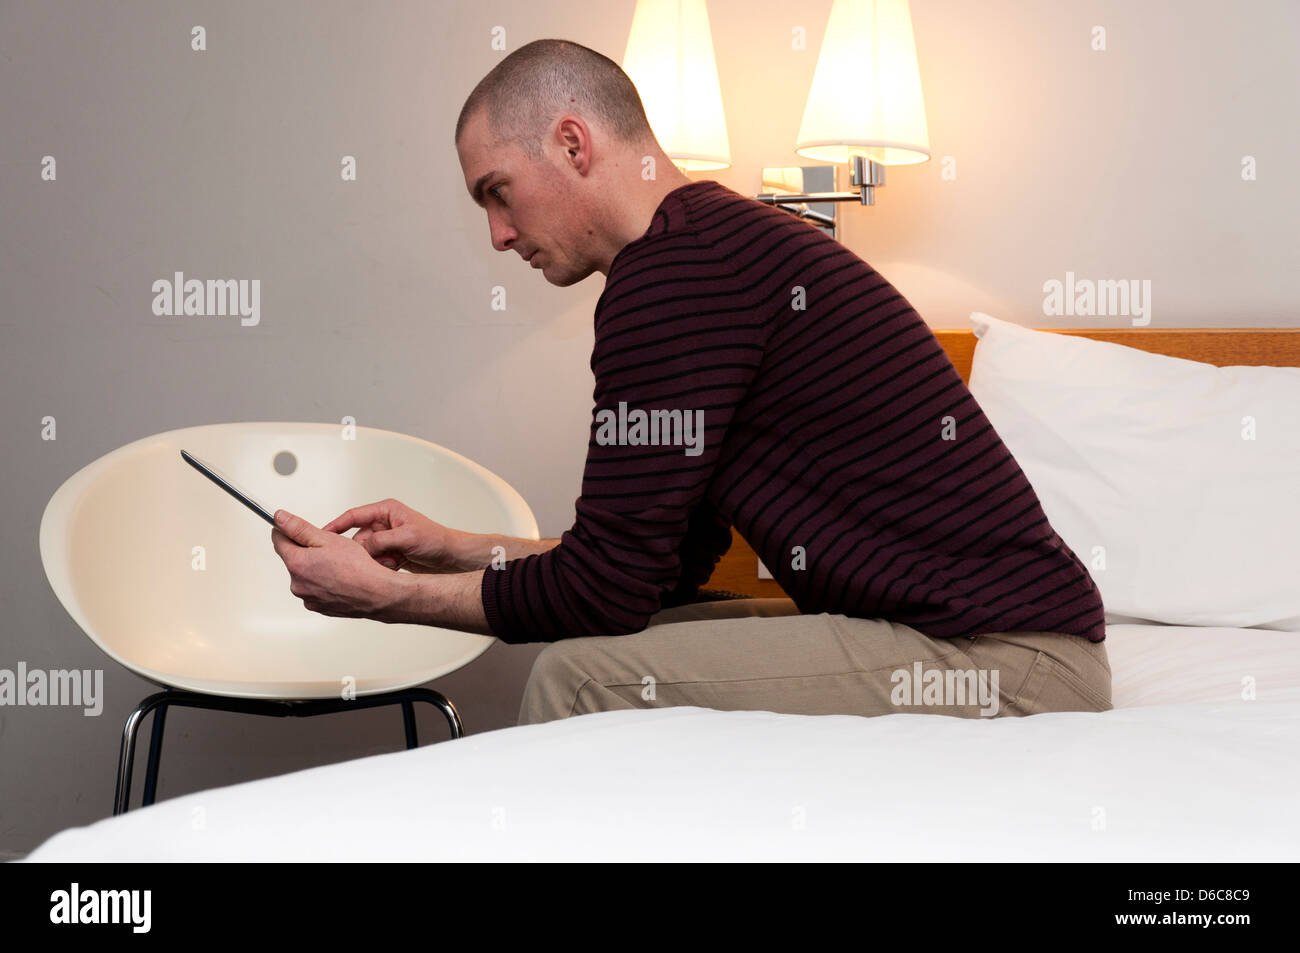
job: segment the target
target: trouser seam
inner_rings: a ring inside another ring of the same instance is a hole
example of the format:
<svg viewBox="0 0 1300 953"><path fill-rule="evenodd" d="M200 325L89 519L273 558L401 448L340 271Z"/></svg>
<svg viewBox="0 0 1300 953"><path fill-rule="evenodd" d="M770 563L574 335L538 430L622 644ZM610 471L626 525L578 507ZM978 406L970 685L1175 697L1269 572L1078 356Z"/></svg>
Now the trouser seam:
<svg viewBox="0 0 1300 953"><path fill-rule="evenodd" d="M588 677L580 684L575 692L574 698L566 717L572 717L576 711L581 692L587 685L596 680L594 678Z"/></svg>
<svg viewBox="0 0 1300 953"><path fill-rule="evenodd" d="M656 679L655 684L663 685L700 684L704 683L717 684L737 683L757 681L779 681L800 678L839 677L845 675L863 675L895 670L899 667L897 663L869 669L853 669L841 672L794 674L740 678L687 679L668 681ZM939 662L964 653L953 652L946 655L929 659L915 659L904 664L911 664L915 662ZM600 681L600 684L610 688L639 686L643 683L639 681L629 683ZM586 682L597 681L595 677L589 677Z"/></svg>

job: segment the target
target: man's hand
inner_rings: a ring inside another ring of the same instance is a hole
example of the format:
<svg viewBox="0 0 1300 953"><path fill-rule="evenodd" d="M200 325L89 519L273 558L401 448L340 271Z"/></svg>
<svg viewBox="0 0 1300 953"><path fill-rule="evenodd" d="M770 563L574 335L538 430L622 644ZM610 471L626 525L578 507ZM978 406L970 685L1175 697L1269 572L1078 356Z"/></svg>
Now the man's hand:
<svg viewBox="0 0 1300 953"><path fill-rule="evenodd" d="M319 528L285 510L277 510L274 515L278 524L272 531L272 543L290 573L290 592L303 600L305 608L327 616L371 618L383 622L407 621L392 611L400 590L398 573L381 565L358 542Z"/></svg>
<svg viewBox="0 0 1300 953"><path fill-rule="evenodd" d="M404 568L417 573L437 573L460 572L483 567L483 564L466 565L459 552L461 541L471 535L439 524L402 503L392 498L352 508L321 528L327 532L341 534L354 527L359 528L352 538L376 561L394 570Z"/></svg>

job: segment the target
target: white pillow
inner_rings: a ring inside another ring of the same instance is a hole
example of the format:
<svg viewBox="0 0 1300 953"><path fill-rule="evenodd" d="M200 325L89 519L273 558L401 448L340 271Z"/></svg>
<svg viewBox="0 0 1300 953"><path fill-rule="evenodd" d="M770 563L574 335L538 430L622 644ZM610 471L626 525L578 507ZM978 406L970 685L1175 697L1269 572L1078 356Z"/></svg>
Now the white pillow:
<svg viewBox="0 0 1300 953"><path fill-rule="evenodd" d="M970 380L971 392L1035 489L1050 524L1090 571L1101 592L1108 622L1136 620L1170 624L1300 631L1300 368L1239 366L1224 367L1148 353L1120 345L1029 329L975 311L971 317L978 340Z"/></svg>

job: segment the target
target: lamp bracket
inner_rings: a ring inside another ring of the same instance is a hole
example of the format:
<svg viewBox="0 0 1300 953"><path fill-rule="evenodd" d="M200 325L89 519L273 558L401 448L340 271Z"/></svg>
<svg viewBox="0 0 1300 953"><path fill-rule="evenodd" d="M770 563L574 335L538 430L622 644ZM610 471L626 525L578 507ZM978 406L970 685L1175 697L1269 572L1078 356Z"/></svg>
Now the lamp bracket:
<svg viewBox="0 0 1300 953"><path fill-rule="evenodd" d="M863 205L874 205L874 187L885 185L885 167L880 164L861 155L853 155L850 164L850 184L857 187L857 191L788 194L763 193L756 196L757 200L774 206L801 205L808 203L858 201Z"/></svg>

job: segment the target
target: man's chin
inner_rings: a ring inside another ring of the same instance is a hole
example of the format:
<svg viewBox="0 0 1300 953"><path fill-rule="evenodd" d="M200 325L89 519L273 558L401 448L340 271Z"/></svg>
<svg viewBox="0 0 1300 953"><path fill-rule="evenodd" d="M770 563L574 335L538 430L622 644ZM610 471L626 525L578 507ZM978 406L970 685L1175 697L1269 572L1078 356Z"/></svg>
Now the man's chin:
<svg viewBox="0 0 1300 953"><path fill-rule="evenodd" d="M588 277L595 269L584 271L569 270L559 271L542 266L541 270L546 281L551 284L558 287L567 287L577 283Z"/></svg>

